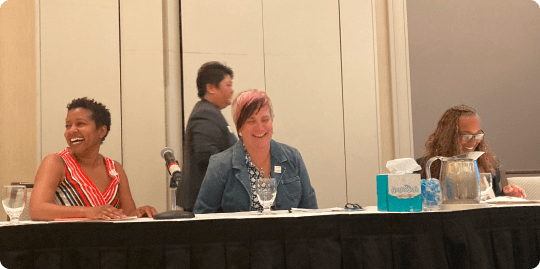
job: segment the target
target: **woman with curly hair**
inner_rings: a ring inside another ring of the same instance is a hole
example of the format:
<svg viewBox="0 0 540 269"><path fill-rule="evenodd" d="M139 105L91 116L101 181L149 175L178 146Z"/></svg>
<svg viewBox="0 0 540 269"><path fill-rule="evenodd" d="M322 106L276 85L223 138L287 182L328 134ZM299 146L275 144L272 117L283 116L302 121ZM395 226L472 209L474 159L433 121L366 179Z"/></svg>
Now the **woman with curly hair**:
<svg viewBox="0 0 540 269"><path fill-rule="evenodd" d="M474 151L480 151L485 152L477 161L479 169L481 173L491 173L493 177L493 188L496 196L504 195L525 198L525 190L515 185L508 185L501 189L499 165L496 155L490 149L488 144L484 138L485 134L481 128L480 118L474 109L465 105L459 105L448 109L441 117L434 132L429 137L425 144L425 155L418 161L422 168L422 178L426 178L425 166L427 161L432 157L439 156L450 157ZM438 178L441 164L439 159L432 164L431 169L432 177Z"/></svg>

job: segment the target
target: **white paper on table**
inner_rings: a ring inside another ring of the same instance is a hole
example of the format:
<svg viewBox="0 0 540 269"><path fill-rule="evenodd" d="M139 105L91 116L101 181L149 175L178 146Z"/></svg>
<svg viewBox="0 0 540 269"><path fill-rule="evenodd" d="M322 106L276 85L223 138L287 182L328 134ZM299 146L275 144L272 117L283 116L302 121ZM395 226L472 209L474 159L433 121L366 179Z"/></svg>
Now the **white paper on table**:
<svg viewBox="0 0 540 269"><path fill-rule="evenodd" d="M526 200L528 199L514 197L508 196L500 196L498 197L494 197L496 198L486 200L486 203L494 204L501 203L533 203L536 201Z"/></svg>
<svg viewBox="0 0 540 269"><path fill-rule="evenodd" d="M291 213L300 212L314 213L327 212L345 211L345 209L343 208L337 207L332 207L334 208L315 209L294 208L291 209Z"/></svg>

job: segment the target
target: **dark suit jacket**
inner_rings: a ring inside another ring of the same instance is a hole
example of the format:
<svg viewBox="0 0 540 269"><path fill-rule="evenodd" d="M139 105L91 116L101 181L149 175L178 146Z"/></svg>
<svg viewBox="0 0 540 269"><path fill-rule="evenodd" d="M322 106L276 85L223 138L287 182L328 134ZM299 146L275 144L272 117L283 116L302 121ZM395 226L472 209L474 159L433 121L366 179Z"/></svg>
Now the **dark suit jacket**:
<svg viewBox="0 0 540 269"><path fill-rule="evenodd" d="M186 134L183 151L183 176L177 192L177 203L187 211L192 211L200 189L201 184L207 169L210 157L229 148L238 140L229 127L219 108L206 100L201 100L195 106L189 118L186 129Z"/></svg>

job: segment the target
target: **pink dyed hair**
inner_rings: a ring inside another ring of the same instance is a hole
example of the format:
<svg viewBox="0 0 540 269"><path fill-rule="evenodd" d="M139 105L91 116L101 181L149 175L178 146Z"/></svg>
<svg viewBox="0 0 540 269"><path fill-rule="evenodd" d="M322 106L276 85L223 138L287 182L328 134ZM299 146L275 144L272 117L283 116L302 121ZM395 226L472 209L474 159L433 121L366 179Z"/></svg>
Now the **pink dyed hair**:
<svg viewBox="0 0 540 269"><path fill-rule="evenodd" d="M247 119L254 114L258 113L262 107L268 106L270 110L270 113L273 119L273 111L271 101L267 94L264 92L252 89L240 93L234 100L232 104L232 114L233 120L238 131L242 126ZM252 105L255 104L255 107Z"/></svg>

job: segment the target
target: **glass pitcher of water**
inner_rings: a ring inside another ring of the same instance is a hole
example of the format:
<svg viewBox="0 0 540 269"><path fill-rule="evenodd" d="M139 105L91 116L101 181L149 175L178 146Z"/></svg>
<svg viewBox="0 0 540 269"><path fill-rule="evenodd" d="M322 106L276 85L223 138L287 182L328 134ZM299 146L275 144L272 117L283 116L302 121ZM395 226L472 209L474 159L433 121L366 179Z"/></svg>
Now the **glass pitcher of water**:
<svg viewBox="0 0 540 269"><path fill-rule="evenodd" d="M480 176L478 166L476 161L484 152L475 151L469 153L451 157L436 156L429 159L426 164L426 180L431 180L431 174L430 165L436 160L441 160L441 165L439 177L442 197L442 209L452 209L447 207L450 205L480 204Z"/></svg>

